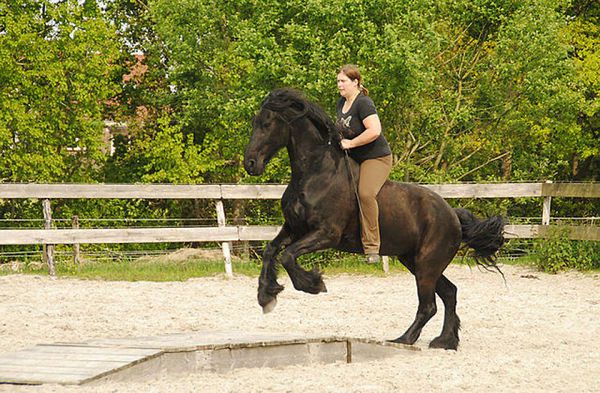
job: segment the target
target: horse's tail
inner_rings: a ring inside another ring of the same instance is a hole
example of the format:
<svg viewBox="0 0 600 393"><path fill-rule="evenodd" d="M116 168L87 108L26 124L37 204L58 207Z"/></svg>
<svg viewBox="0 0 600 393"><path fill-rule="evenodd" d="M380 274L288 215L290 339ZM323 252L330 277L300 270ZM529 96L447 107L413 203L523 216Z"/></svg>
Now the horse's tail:
<svg viewBox="0 0 600 393"><path fill-rule="evenodd" d="M462 242L474 250L475 254L475 259L477 263L487 269L491 267L500 271L496 264L496 252L500 249L504 242L503 231L504 233L505 220L500 216L494 216L482 221L469 211L465 209L458 208L454 210L460 221L462 232Z"/></svg>

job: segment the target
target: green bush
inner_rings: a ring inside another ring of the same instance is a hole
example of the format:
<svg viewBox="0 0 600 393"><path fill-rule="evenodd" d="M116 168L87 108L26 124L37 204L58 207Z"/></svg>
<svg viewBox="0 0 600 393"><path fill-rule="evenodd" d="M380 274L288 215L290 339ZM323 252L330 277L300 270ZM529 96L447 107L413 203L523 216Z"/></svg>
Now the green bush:
<svg viewBox="0 0 600 393"><path fill-rule="evenodd" d="M537 267L544 271L554 273L567 269L588 270L600 268L600 242L589 241L569 240L567 228L552 228L547 238L536 240L534 244L535 257L534 259Z"/></svg>

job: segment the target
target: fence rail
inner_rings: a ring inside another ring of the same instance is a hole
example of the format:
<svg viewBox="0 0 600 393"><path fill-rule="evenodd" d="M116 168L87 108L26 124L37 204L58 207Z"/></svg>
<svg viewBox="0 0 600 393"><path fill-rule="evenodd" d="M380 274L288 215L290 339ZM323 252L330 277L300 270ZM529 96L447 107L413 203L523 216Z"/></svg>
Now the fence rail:
<svg viewBox="0 0 600 393"><path fill-rule="evenodd" d="M195 185L139 184L0 184L0 199L20 199L27 198L50 199L202 199L280 199L287 185L274 184L217 184ZM549 187L543 183L499 183L497 184L453 184L423 185L439 194L445 198L484 198L529 197L553 196L555 187ZM565 189L571 192L579 192L589 194L600 193L600 186L594 183L592 188L587 184L569 184L573 186ZM550 186L558 186L558 183Z"/></svg>
<svg viewBox="0 0 600 393"><path fill-rule="evenodd" d="M5 183L0 183L0 199L25 199L29 198L48 199L230 199L280 199L287 186L278 184L215 184L193 185L149 184L65 184ZM491 183L489 184L447 184L423 185L439 194L445 198L505 198L528 197L559 197L600 198L600 183Z"/></svg>
<svg viewBox="0 0 600 393"><path fill-rule="evenodd" d="M281 228L280 226L226 226L222 227L151 228L95 229L48 229L1 230L0 245L70 244L141 243L193 242L265 241L273 239ZM548 235L553 226L541 225L505 225L505 238L509 239L520 238L535 238L544 237ZM572 226L562 225L562 229L569 233L571 240L585 240L600 241L600 227L586 226Z"/></svg>
<svg viewBox="0 0 600 393"><path fill-rule="evenodd" d="M230 199L280 199L287 185L255 185L221 184L193 185L137 184L27 184L5 183L0 185L0 199L42 199L46 229L0 230L0 245L24 245L45 244L47 249L46 256L52 271L51 260L52 244L104 243L148 243L171 242L222 242L227 274L231 274L230 241L271 240L281 227L275 226L227 226L222 201ZM147 228L97 229L52 229L50 199L214 199L218 222L217 227ZM548 183L451 184L423 185L446 198L511 198L524 197L543 198L542 225L506 225L505 232L507 238L535 238L548 236L551 218L551 201L553 197L600 198L600 183ZM571 239L600 241L600 227L588 226L563 226Z"/></svg>

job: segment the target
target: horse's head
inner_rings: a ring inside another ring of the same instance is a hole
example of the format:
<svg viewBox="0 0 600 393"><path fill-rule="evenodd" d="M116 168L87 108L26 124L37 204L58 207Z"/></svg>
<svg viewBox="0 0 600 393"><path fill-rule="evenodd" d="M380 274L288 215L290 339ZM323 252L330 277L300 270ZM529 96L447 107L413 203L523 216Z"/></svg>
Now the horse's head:
<svg viewBox="0 0 600 393"><path fill-rule="evenodd" d="M334 124L324 111L317 105L307 100L301 92L291 89L277 89L270 93L263 102L259 111L253 121L253 131L244 156L244 165L247 172L251 175L259 175L263 173L265 166L278 150L300 139L305 143L305 152L307 145L330 144L337 134ZM307 120L302 123L301 119ZM296 139L292 138L293 133Z"/></svg>
<svg viewBox="0 0 600 393"><path fill-rule="evenodd" d="M252 134L249 143L246 148L244 156L244 166L249 175L259 175L263 173L266 165L273 156L283 147L287 144L289 136L289 126L279 113L262 107L253 120L252 127Z"/></svg>
<svg viewBox="0 0 600 393"><path fill-rule="evenodd" d="M263 173L266 165L273 156L282 148L287 145L290 137L290 125L292 121L302 115L302 107L295 101L290 99L292 91L284 89L279 89L269 94L262 104L258 113L254 118L252 124L252 134L244 155L244 166L247 172L251 175L259 175Z"/></svg>

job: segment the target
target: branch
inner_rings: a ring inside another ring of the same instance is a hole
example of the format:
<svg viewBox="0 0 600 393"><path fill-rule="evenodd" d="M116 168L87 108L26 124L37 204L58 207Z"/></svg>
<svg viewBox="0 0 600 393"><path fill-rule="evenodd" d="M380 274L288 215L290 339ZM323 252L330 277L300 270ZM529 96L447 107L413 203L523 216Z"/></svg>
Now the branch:
<svg viewBox="0 0 600 393"><path fill-rule="evenodd" d="M434 153L427 156L416 161L415 164L420 165L428 161L430 161L434 158L436 157L436 153Z"/></svg>
<svg viewBox="0 0 600 393"><path fill-rule="evenodd" d="M509 154L510 152L508 151L496 157L491 159L486 162L467 172L456 179L457 181L460 180L470 174L480 169L494 161L495 161Z"/></svg>
<svg viewBox="0 0 600 393"><path fill-rule="evenodd" d="M482 147L479 147L477 148L466 156L450 164L449 165L448 167L450 168L460 164L465 161L466 161L471 158L471 157L482 149Z"/></svg>

